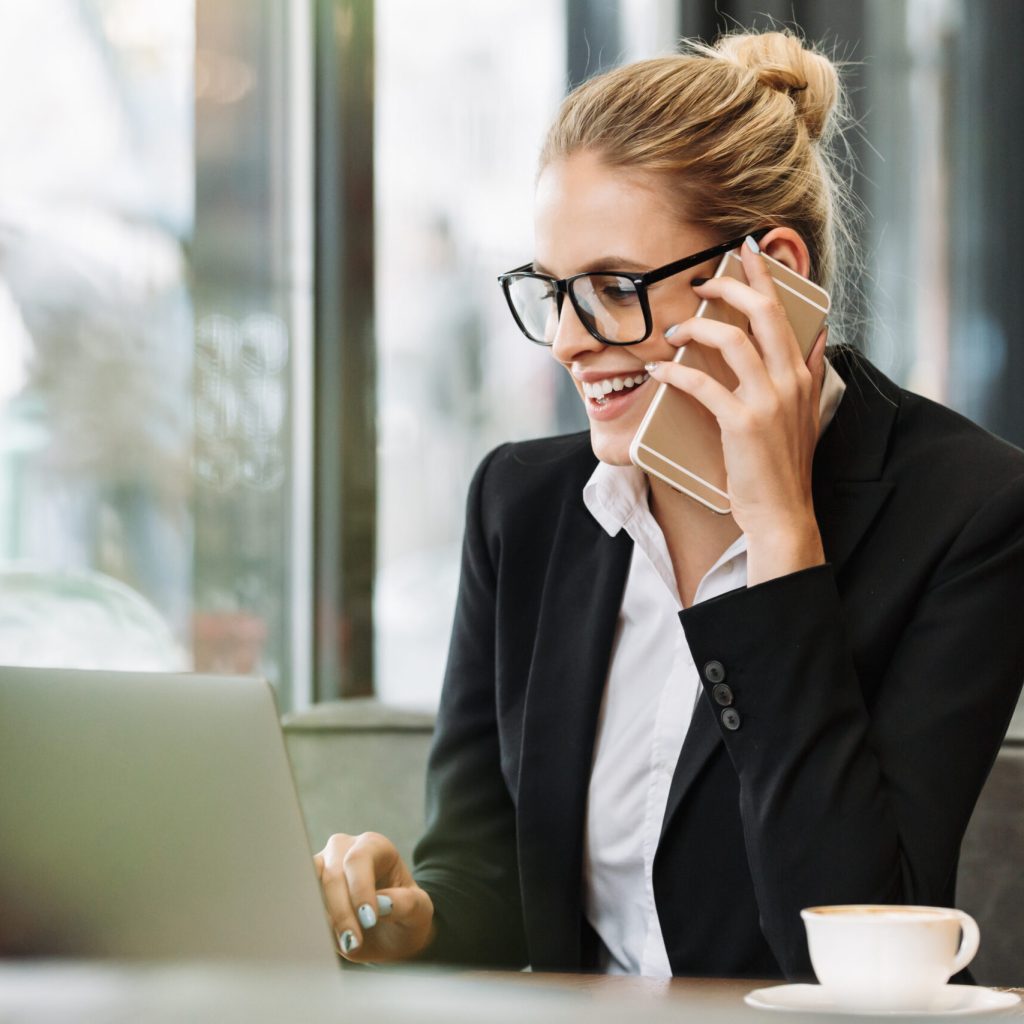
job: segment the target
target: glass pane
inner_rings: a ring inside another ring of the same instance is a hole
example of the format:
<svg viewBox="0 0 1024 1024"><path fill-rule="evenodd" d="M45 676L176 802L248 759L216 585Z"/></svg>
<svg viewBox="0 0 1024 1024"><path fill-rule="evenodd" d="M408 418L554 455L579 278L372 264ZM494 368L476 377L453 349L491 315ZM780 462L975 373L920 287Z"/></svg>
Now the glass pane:
<svg viewBox="0 0 1024 1024"><path fill-rule="evenodd" d="M502 440L554 432L556 379L549 354L523 337L509 313L495 276L532 257L532 179L542 133L563 92L565 75L564 5L540 0L513 3L454 0L443 9L411 0L377 3L377 137L375 154L377 207L377 313L379 376L378 572L375 599L377 690L382 699L433 703L440 688L454 604L464 501L470 475L484 453ZM530 53L528 73L524 73L524 53Z"/></svg>
<svg viewBox="0 0 1024 1024"><path fill-rule="evenodd" d="M410 0L389 0L376 4L377 32L377 314L379 369L379 460L378 569L375 598L377 692L383 700L430 704L437 700L446 656L455 596L466 490L473 469L487 450L504 441L582 428L586 420L566 420L560 373L548 352L524 338L511 317L495 276L532 258L532 186L544 131L564 94L567 78L566 5L542 0L452 0L442 8ZM645 0L642 13L654 12L665 38L633 32L626 48L631 59L671 48L675 31L674 4ZM607 4L611 34L619 33L618 12ZM582 414L574 391L572 413Z"/></svg>
<svg viewBox="0 0 1024 1024"><path fill-rule="evenodd" d="M190 506L192 305L184 246L192 231L193 199L192 98L193 8L189 0L167 3L142 14L138 5L101 0L25 3L0 1L0 123L5 145L0 170L0 555L0 659L78 666L105 663L176 667L188 665L193 573ZM152 625L150 640L127 625L132 617Z"/></svg>
<svg viewBox="0 0 1024 1024"><path fill-rule="evenodd" d="M285 143L302 148L289 132L286 4L203 3L181 0L146 6L128 0L0 0L0 121L6 149L0 172L0 662L260 672L282 687L283 704L290 703L291 399L296 293L308 288L308 277L294 271L290 211L296 200L289 162L277 156Z"/></svg>
<svg viewBox="0 0 1024 1024"><path fill-rule="evenodd" d="M301 412L310 402L293 400L292 380L309 356L306 328L312 283L308 245L310 138L309 53L294 48L306 39L309 26L295 19L302 7L283 0L212 0L197 7L196 94L196 225L192 248L195 311L193 507L194 523L193 655L197 670L262 674L277 685L282 707L307 699L308 668L292 669L307 656L305 639L293 646L293 618L308 601L309 578L299 570L308 562L306 523L293 530L293 503L308 487Z"/></svg>

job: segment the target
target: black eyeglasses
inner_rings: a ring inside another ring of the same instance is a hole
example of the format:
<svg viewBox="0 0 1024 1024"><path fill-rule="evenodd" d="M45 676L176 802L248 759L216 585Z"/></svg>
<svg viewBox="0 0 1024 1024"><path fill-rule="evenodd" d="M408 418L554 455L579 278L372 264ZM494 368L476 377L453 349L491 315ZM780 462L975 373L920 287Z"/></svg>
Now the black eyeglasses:
<svg viewBox="0 0 1024 1024"><path fill-rule="evenodd" d="M527 338L538 344L549 346L553 344L564 300L567 294L579 319L593 337L606 345L632 345L644 341L651 335L653 327L647 287L725 253L745 242L743 236L639 275L623 272L607 271L587 272L560 279L534 272L530 263L498 277L514 319ZM756 240L760 240L771 228L765 227L749 233Z"/></svg>

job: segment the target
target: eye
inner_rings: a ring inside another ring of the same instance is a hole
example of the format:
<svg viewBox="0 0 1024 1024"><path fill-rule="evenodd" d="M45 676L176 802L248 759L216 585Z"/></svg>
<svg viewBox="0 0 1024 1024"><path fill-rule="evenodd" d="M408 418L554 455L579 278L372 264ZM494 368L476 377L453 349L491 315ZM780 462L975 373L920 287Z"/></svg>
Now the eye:
<svg viewBox="0 0 1024 1024"><path fill-rule="evenodd" d="M595 281L595 290L604 304L627 305L635 303L638 297L637 289L632 282L624 278L606 278Z"/></svg>

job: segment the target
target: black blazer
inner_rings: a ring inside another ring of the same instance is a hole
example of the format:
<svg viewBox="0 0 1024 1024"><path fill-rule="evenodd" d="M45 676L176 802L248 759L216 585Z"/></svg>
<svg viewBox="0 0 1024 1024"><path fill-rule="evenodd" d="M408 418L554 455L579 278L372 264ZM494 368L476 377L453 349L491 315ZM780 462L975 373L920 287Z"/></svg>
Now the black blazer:
<svg viewBox="0 0 1024 1024"><path fill-rule="evenodd" d="M828 564L726 594L680 612L681 625L705 685L677 763L654 867L654 891L669 959L675 974L802 977L811 971L799 909L816 904L865 902L952 905L960 840L1010 719L1024 676L1024 454L935 403L901 390L862 358L847 349L830 356L848 387L834 419L818 444L813 469L814 500ZM594 967L594 937L581 912L584 818L596 724L632 548L624 531L610 538L584 507L581 492L595 465L588 433L503 446L485 458L470 487L459 597L428 779L428 828L416 851L414 873L435 904L437 935L430 957L457 962L569 970ZM718 662L740 725L729 729L711 690L722 674L706 666Z"/></svg>

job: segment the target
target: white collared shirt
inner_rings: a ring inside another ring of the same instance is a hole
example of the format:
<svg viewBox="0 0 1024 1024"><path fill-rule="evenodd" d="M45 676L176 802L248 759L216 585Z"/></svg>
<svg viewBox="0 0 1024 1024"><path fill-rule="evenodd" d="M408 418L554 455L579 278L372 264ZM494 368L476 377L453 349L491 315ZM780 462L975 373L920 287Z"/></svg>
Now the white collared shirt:
<svg viewBox="0 0 1024 1024"><path fill-rule="evenodd" d="M649 508L647 478L639 468L598 463L582 495L588 510L611 537L624 528L634 543L596 735L585 828L584 877L584 913L603 944L602 968L609 973L635 973L668 979L672 974L655 904L652 871L671 781L701 685L677 615L682 607L666 542ZM747 540L743 534L726 549L697 586L694 604L747 585ZM819 437L832 419L846 384L827 362L821 397Z"/></svg>

